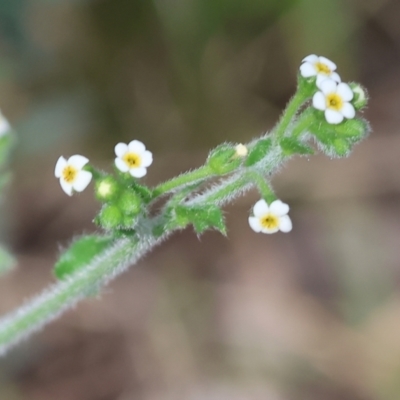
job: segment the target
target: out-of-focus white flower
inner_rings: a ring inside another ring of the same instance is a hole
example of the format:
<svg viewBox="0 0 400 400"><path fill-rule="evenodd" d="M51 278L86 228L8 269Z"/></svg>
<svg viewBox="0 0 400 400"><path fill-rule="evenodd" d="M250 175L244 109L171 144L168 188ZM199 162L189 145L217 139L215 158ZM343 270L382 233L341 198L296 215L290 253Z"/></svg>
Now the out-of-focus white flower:
<svg viewBox="0 0 400 400"><path fill-rule="evenodd" d="M313 55L309 55L302 60L303 64L300 66L300 72L303 77L307 78L311 77L316 76L316 84L319 88L323 80L327 79L331 79L337 82L341 82L341 78L335 71L337 67L335 63L328 59L322 56Z"/></svg>
<svg viewBox="0 0 400 400"><path fill-rule="evenodd" d="M115 160L115 164L118 169L122 172L129 172L133 177L140 178L146 175L147 171L147 167L151 165L153 161L152 153L146 149L145 145L141 142L137 140L133 140L128 144L122 143L118 143L115 147L115 153L117 157Z"/></svg>
<svg viewBox="0 0 400 400"><path fill-rule="evenodd" d="M248 154L248 150L246 146L242 144L238 144L235 148L236 152L236 155L239 157L244 157Z"/></svg>
<svg viewBox="0 0 400 400"><path fill-rule="evenodd" d="M7 133L10 130L10 126L7 120L0 111L0 137L1 137Z"/></svg>
<svg viewBox="0 0 400 400"><path fill-rule="evenodd" d="M273 201L269 206L265 200L261 199L254 205L253 210L254 216L249 216L249 225L256 233L260 232L268 234L276 233L277 231L288 232L292 230L292 223L290 218L287 214L289 210L289 206L281 201L277 200Z"/></svg>
<svg viewBox="0 0 400 400"><path fill-rule="evenodd" d="M333 124L338 124L343 121L344 118L351 119L355 117L355 110L353 106L350 102L353 98L354 94L350 87L345 83L338 83L330 79L326 79L321 83L320 88L321 90L314 94L313 99L313 104L314 108L325 112L325 117L328 123Z"/></svg>
<svg viewBox="0 0 400 400"><path fill-rule="evenodd" d="M85 157L80 155L73 155L67 161L62 155L58 160L56 164L55 171L55 176L60 179L60 184L65 193L71 196L73 193L73 191L81 192L87 187L90 182L92 178L92 173L88 171L83 170L84 165L86 165L89 160Z"/></svg>

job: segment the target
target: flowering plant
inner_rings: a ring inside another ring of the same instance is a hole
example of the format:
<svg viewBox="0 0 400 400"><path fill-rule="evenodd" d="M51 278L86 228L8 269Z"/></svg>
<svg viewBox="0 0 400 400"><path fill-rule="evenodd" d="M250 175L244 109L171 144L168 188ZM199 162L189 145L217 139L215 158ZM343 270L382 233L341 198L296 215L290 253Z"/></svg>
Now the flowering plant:
<svg viewBox="0 0 400 400"><path fill-rule="evenodd" d="M154 187L147 187L142 181L153 162L153 155L140 140L134 140L127 144L119 143L115 146L114 175L98 170L83 155L73 155L67 159L61 156L56 163L55 176L59 179L62 190L68 195L85 190L93 180L95 194L102 206L94 221L100 229L99 233L77 238L61 255L54 269L57 282L21 307L0 320L0 352L4 353L14 345L42 327L81 300L99 292L107 283L176 231L192 225L198 236L209 229L215 229L226 235L225 221L221 207L254 187L258 189L261 198L254 206L248 220L251 229L258 233L288 232L292 230L292 222L288 214L289 206L278 199L270 184L270 177L294 155L309 156L319 150L331 157L344 157L349 155L354 145L370 132L369 123L358 114L367 104L366 90L356 83L342 83L334 63L326 58L310 55L304 59L299 69L297 90L275 127L269 132L246 144L224 143L211 151L203 166L173 178Z"/></svg>

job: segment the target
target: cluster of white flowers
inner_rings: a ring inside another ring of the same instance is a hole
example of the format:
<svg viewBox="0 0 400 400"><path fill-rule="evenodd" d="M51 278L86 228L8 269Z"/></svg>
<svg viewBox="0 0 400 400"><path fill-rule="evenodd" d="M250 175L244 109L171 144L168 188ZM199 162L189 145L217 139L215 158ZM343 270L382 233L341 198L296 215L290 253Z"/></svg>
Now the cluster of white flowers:
<svg viewBox="0 0 400 400"><path fill-rule="evenodd" d="M342 83L339 75L335 71L337 66L330 60L322 56L310 55L303 59L300 68L301 75L306 78L316 77L316 85L319 90L313 95L313 107L319 110L324 111L325 117L328 123L333 124L338 124L342 122L344 118L351 119L355 117L355 111L354 106L349 102L354 98L354 93L348 84Z"/></svg>
<svg viewBox="0 0 400 400"><path fill-rule="evenodd" d="M59 178L61 186L65 193L71 196L74 191L81 192L88 186L92 178L92 173L83 168L89 161L86 157L79 155L73 155L67 161L62 155L57 161L55 169L55 177ZM119 143L115 146L115 153L117 157L115 159L115 165L118 170L122 172L128 172L132 176L138 178L145 176L147 172L147 168L151 165L153 160L151 152L146 149L144 144L137 140L132 140L129 144Z"/></svg>

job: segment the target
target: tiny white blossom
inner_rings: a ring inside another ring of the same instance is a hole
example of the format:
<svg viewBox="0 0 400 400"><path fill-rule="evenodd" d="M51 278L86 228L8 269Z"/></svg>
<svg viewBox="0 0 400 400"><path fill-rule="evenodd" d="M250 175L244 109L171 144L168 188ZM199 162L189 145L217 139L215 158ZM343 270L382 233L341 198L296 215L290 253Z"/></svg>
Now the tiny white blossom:
<svg viewBox="0 0 400 400"><path fill-rule="evenodd" d="M328 78L333 80L337 82L341 82L341 78L335 71L337 67L335 63L328 59L322 56L310 55L301 60L303 63L300 67L300 72L303 77L307 78L311 77L316 76L316 84L318 88L324 79Z"/></svg>
<svg viewBox="0 0 400 400"><path fill-rule="evenodd" d="M115 164L118 169L122 172L129 172L133 177L140 178L146 175L147 171L147 167L151 165L153 161L152 153L146 149L145 145L141 142L137 140L133 140L128 144L122 143L118 143L115 147L115 153L117 157L115 160Z"/></svg>
<svg viewBox="0 0 400 400"><path fill-rule="evenodd" d="M355 111L354 107L350 102L353 98L354 94L350 87L345 83L338 83L330 79L326 79L321 83L320 88L321 90L314 94L313 99L313 104L314 108L325 112L325 117L328 123L333 124L338 124L343 121L344 118L351 119L355 117Z"/></svg>
<svg viewBox="0 0 400 400"><path fill-rule="evenodd" d="M265 200L261 199L254 205L253 210L254 216L249 216L249 225L256 233L260 232L270 234L278 232L279 230L283 232L288 232L292 230L292 223L290 218L287 214L289 210L289 206L281 201L277 200L273 201L269 206Z"/></svg>
<svg viewBox="0 0 400 400"><path fill-rule="evenodd" d="M240 157L244 157L248 154L248 150L246 146L242 144L238 144L235 148L236 152L236 155Z"/></svg>
<svg viewBox="0 0 400 400"><path fill-rule="evenodd" d="M58 160L56 164L55 171L55 177L60 179L60 184L65 193L71 196L74 190L78 192L82 192L86 188L90 182L92 178L92 173L89 172L82 169L87 163L89 161L86 157L79 155L73 155L67 161L62 155Z"/></svg>
<svg viewBox="0 0 400 400"><path fill-rule="evenodd" d="M0 111L0 137L4 136L10 129L10 126L7 120Z"/></svg>

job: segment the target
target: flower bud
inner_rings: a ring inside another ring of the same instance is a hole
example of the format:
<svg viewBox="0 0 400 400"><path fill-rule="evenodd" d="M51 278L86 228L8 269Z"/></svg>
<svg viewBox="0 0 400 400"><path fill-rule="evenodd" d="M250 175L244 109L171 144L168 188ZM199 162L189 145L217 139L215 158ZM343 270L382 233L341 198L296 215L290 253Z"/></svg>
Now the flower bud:
<svg viewBox="0 0 400 400"><path fill-rule="evenodd" d="M136 193L129 191L124 191L118 200L118 205L123 214L125 214L130 216L134 216L138 215L141 210L142 206L142 200L140 196Z"/></svg>
<svg viewBox="0 0 400 400"><path fill-rule="evenodd" d="M96 180L95 187L95 191L96 197L99 201L106 202L111 200L115 198L118 192L118 184L114 178L110 176L106 176Z"/></svg>
<svg viewBox="0 0 400 400"><path fill-rule="evenodd" d="M368 102L368 94L365 88L360 85L360 84L352 82L349 85L352 90L354 94L354 99L353 97L352 103L354 107L356 110L360 110L366 106Z"/></svg>
<svg viewBox="0 0 400 400"><path fill-rule="evenodd" d="M96 223L97 223L105 229L111 229L118 228L121 224L123 220L123 216L120 209L117 206L113 205L105 205L96 219Z"/></svg>
<svg viewBox="0 0 400 400"><path fill-rule="evenodd" d="M218 175L222 175L233 171L240 165L241 161L240 157L237 157L236 149L232 146L227 144L222 144L210 152L209 156L207 160L207 164L212 171Z"/></svg>

